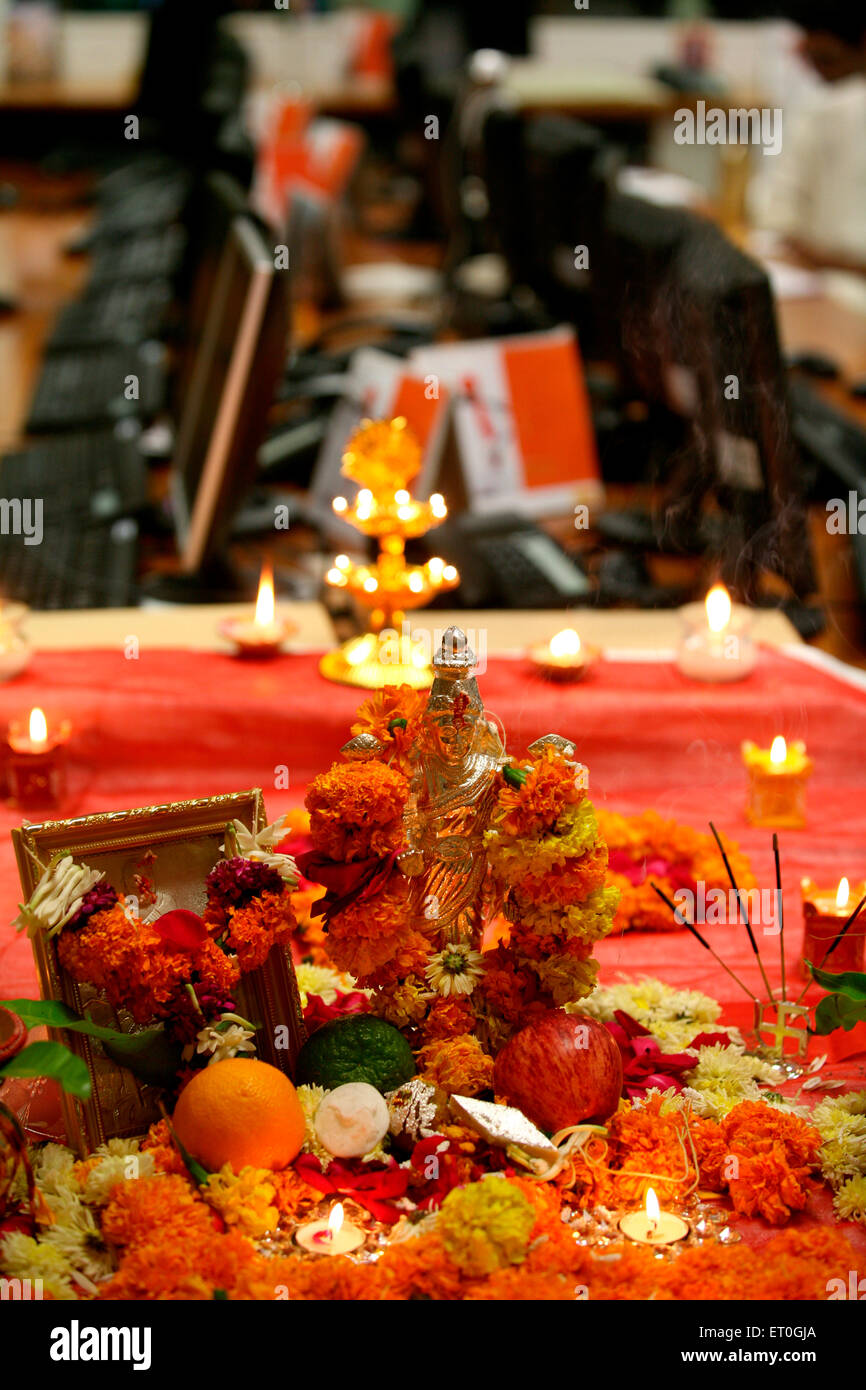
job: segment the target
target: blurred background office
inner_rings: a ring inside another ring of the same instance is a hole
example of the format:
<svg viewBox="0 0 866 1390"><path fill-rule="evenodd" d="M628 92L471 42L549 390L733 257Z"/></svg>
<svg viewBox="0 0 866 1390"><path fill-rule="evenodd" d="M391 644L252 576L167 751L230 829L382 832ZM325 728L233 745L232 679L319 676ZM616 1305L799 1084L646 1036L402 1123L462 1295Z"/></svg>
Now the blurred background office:
<svg viewBox="0 0 866 1390"><path fill-rule="evenodd" d="M457 564L464 582L447 600L476 608L675 608L721 578L743 602L782 611L802 638L866 665L866 538L859 526L866 472L866 21L841 0L708 4L700 0L454 4L401 0L373 4L184 0L0 0L0 495L44 500L42 544L8 524L0 536L0 598L51 609L217 601L253 593L263 553L274 560L278 592L326 602L338 632L350 632L362 616L330 576L334 553L363 554L331 504L351 488L340 475L341 449L363 415L405 413L421 442L423 489L447 495L449 520L409 555ZM441 411L431 408L431 379L442 382Z"/></svg>

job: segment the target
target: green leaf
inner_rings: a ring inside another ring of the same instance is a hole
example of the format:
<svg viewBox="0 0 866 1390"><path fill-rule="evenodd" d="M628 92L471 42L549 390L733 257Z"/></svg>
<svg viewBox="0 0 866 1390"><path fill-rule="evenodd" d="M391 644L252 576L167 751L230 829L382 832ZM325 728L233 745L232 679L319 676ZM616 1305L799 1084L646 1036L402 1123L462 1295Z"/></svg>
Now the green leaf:
<svg viewBox="0 0 866 1390"><path fill-rule="evenodd" d="M0 1067L0 1077L46 1077L59 1082L64 1091L83 1100L89 1099L91 1094L91 1079L86 1063L63 1044L44 1041L38 1041L25 1047L14 1057Z"/></svg>
<svg viewBox="0 0 866 1390"><path fill-rule="evenodd" d="M825 1035L840 1027L849 1032L859 1021L866 1020L866 1002L856 1001L842 994L829 994L822 999L816 1009L814 1034Z"/></svg>
<svg viewBox="0 0 866 1390"><path fill-rule="evenodd" d="M114 1061L130 1070L140 1080L147 1084L168 1088L173 1085L181 1065L181 1047L170 1038L163 1029L149 1029L137 1033L125 1034L118 1033L112 1041L102 1039L104 1051Z"/></svg>
<svg viewBox="0 0 866 1390"><path fill-rule="evenodd" d="M118 1064L127 1067L140 1080L148 1084L166 1087L171 1086L181 1063L181 1048L168 1037L163 1028L152 1028L133 1033L125 1033L119 1030L98 1025L78 1014L61 1001L16 999L1 1002L3 1006L18 1014L29 1027L44 1025L82 1033L101 1041L107 1055Z"/></svg>
<svg viewBox="0 0 866 1390"><path fill-rule="evenodd" d="M528 774L524 769L515 767L511 765L505 765L502 769L502 774L505 781L510 785L516 788L522 787L526 781Z"/></svg>
<svg viewBox="0 0 866 1390"><path fill-rule="evenodd" d="M852 999L866 1002L866 973L854 972L844 972L837 974L828 973L806 961L814 980L828 990L845 995Z"/></svg>
<svg viewBox="0 0 866 1390"><path fill-rule="evenodd" d="M195 1159L191 1155L179 1138L164 1106L160 1102L160 1109L169 1131L171 1137L189 1173L198 1186L202 1186L207 1183L210 1173Z"/></svg>

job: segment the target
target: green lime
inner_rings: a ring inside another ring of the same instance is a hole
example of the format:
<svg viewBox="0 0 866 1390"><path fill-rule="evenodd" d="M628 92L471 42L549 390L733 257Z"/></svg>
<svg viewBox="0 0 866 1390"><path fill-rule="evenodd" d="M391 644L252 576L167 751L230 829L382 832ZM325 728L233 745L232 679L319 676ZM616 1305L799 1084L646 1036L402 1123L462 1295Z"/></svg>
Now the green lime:
<svg viewBox="0 0 866 1390"><path fill-rule="evenodd" d="M316 1084L330 1090L348 1082L367 1082L383 1093L393 1090L416 1074L416 1066L411 1047L398 1029L378 1017L368 1014L354 1014L328 1022L314 1032L301 1049L297 1060L296 1084Z"/></svg>

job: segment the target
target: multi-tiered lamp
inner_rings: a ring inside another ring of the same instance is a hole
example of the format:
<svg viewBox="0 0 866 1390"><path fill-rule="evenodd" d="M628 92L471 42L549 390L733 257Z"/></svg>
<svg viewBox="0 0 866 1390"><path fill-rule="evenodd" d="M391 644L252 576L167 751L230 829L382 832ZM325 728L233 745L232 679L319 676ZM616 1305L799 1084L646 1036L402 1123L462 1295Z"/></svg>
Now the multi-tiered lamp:
<svg viewBox="0 0 866 1390"><path fill-rule="evenodd" d="M350 440L343 456L342 474L361 486L353 501L338 496L332 503L334 512L366 536L376 537L380 551L374 563L356 563L339 554L325 578L333 588L345 590L369 610L369 630L325 655L320 662L320 673L333 681L369 689L402 682L421 689L431 684L430 643L411 639L404 619L407 611L425 606L438 594L454 588L460 580L456 568L437 556L422 564L408 564L405 557L405 542L425 534L447 517L447 508L442 494L434 493L426 502L413 499L407 487L421 467L421 448L402 416L390 420L364 421Z"/></svg>

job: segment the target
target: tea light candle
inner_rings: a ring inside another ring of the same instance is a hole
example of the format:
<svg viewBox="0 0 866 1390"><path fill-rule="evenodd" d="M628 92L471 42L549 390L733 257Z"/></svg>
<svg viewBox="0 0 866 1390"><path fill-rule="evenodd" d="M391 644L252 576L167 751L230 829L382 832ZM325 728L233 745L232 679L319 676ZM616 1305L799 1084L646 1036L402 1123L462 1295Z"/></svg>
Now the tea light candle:
<svg viewBox="0 0 866 1390"><path fill-rule="evenodd" d="M682 609L684 633L678 652L677 663L680 672L691 679L714 683L734 682L746 678L754 668L757 657L755 645L750 635L751 615L747 608L732 605L727 589L719 583L709 591L703 604L691 604Z"/></svg>
<svg viewBox="0 0 866 1390"><path fill-rule="evenodd" d="M688 1234L690 1229L686 1221L672 1213L661 1210L654 1190L650 1187L647 1191L645 1211L628 1213L619 1221L619 1228L628 1238L638 1243L653 1246L664 1246L673 1244L685 1238Z"/></svg>
<svg viewBox="0 0 866 1390"><path fill-rule="evenodd" d="M800 741L788 745L782 736L777 736L769 749L761 748L749 740L742 743L742 756L748 777L748 796L745 815L752 825L774 828L803 828L806 823L806 785L813 769L813 763L806 753L805 744Z"/></svg>
<svg viewBox="0 0 866 1390"><path fill-rule="evenodd" d="M31 711L26 727L22 721L14 721L10 724L8 734L7 778L9 800L18 805L50 804L57 801L62 793L65 777L65 746L71 732L71 725L67 720L53 728L49 728L44 712L38 707Z"/></svg>
<svg viewBox="0 0 866 1390"><path fill-rule="evenodd" d="M836 890L818 888L812 880L807 878L801 881L801 894L804 924L804 934L800 971L803 978L812 978L805 964L806 959L819 968L827 961L825 968L834 973L849 971L861 972L864 968L864 946L866 942L866 914L862 914L851 925L827 959L827 954L851 913L866 892L866 883L860 883L851 888L848 879L843 876Z"/></svg>
<svg viewBox="0 0 866 1390"><path fill-rule="evenodd" d="M295 1232L294 1239L299 1246L311 1253L329 1255L347 1254L363 1245L365 1238L364 1230L344 1220L344 1209L342 1203L337 1203L332 1209L327 1220L321 1220L305 1224Z"/></svg>
<svg viewBox="0 0 866 1390"><path fill-rule="evenodd" d="M546 644L536 644L529 649L529 658L540 674L547 679L559 681L576 681L584 678L598 659L598 649L584 644L575 629L565 629L558 633Z"/></svg>
<svg viewBox="0 0 866 1390"><path fill-rule="evenodd" d="M219 625L220 633L234 644L238 657L262 659L275 656L288 636L295 631L295 625L276 616L272 568L264 563L261 573L254 615L251 619L241 616L224 618Z"/></svg>

